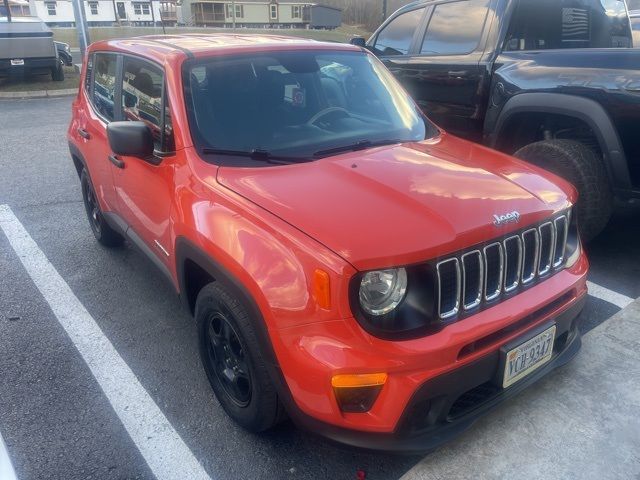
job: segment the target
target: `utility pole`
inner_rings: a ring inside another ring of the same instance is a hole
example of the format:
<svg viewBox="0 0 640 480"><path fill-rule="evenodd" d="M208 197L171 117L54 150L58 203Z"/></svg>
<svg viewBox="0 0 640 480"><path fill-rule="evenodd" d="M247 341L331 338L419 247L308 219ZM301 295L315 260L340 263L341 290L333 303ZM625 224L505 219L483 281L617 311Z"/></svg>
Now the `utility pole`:
<svg viewBox="0 0 640 480"><path fill-rule="evenodd" d="M90 41L83 0L72 0L72 2L77 31L78 29L78 35L79 45L82 57L84 60L85 53Z"/></svg>
<svg viewBox="0 0 640 480"><path fill-rule="evenodd" d="M8 0L4 0L4 4L7 14L7 21L10 22L12 21L11 12L9 2Z"/></svg>
<svg viewBox="0 0 640 480"><path fill-rule="evenodd" d="M383 3L382 8L382 19L383 23L386 19L387 17L387 6L388 0L382 0Z"/></svg>
<svg viewBox="0 0 640 480"><path fill-rule="evenodd" d="M235 33L236 27L236 9L235 0L232 0L231 5L232 3L232 28Z"/></svg>

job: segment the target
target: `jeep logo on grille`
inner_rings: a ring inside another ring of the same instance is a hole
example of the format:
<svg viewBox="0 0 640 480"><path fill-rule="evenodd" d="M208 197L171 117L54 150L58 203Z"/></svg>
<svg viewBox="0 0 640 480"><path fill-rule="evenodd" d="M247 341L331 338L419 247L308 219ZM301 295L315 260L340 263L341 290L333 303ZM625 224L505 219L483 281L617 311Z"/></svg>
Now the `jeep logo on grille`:
<svg viewBox="0 0 640 480"><path fill-rule="evenodd" d="M520 215L518 211L514 211L501 215L493 215L494 219L494 225L499 226L510 223L518 223L520 219Z"/></svg>

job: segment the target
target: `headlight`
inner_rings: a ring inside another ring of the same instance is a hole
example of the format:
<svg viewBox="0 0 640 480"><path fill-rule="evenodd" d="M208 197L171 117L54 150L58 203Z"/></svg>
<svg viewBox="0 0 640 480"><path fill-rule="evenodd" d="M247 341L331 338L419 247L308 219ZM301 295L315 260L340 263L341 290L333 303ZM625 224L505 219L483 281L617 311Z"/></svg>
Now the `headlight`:
<svg viewBox="0 0 640 480"><path fill-rule="evenodd" d="M365 312L371 315L377 316L387 314L396 308L402 301L405 295L407 287L407 274L405 268L392 269L372 271L365 274L362 278L359 290L359 297L360 305Z"/></svg>

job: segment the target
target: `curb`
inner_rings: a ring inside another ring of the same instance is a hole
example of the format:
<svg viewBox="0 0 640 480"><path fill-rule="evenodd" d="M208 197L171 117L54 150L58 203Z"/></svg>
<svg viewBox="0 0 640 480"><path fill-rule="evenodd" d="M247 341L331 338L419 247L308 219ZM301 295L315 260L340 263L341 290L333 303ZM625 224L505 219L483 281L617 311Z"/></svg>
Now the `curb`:
<svg viewBox="0 0 640 480"><path fill-rule="evenodd" d="M0 92L0 99L13 99L36 98L49 98L58 97L69 96L77 94L78 90L77 88L72 88L68 89L50 90L45 90L9 92Z"/></svg>

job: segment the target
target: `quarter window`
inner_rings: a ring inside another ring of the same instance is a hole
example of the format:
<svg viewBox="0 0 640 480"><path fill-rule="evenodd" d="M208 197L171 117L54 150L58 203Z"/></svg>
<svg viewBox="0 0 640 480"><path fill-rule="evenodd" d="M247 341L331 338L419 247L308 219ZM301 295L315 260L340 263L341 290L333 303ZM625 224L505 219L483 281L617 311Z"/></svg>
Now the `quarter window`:
<svg viewBox="0 0 640 480"><path fill-rule="evenodd" d="M148 125L152 132L156 145L156 149L162 151L169 151L173 149L173 135L170 116L167 108L163 110L163 101L164 79L161 69L145 61L131 57L125 57L124 61L122 91L122 103L124 120L135 121L142 121Z"/></svg>
<svg viewBox="0 0 640 480"><path fill-rule="evenodd" d="M488 11L489 0L468 0L435 5L421 48L421 53L427 55L447 55L466 54L471 52L478 46L484 27Z"/></svg>
<svg viewBox="0 0 640 480"><path fill-rule="evenodd" d="M520 0L512 18L504 49L508 51L582 48L607 48L630 47L633 41L624 0Z"/></svg>
<svg viewBox="0 0 640 480"><path fill-rule="evenodd" d="M116 78L116 55L103 53L96 53L94 57L93 76L94 81L92 98L94 107L99 114L108 121L114 120L114 114Z"/></svg>
<svg viewBox="0 0 640 480"><path fill-rule="evenodd" d="M378 53L383 56L400 55L404 55L408 54L416 30L424 13L424 8L420 8L402 14L391 21L378 35L374 46Z"/></svg>

